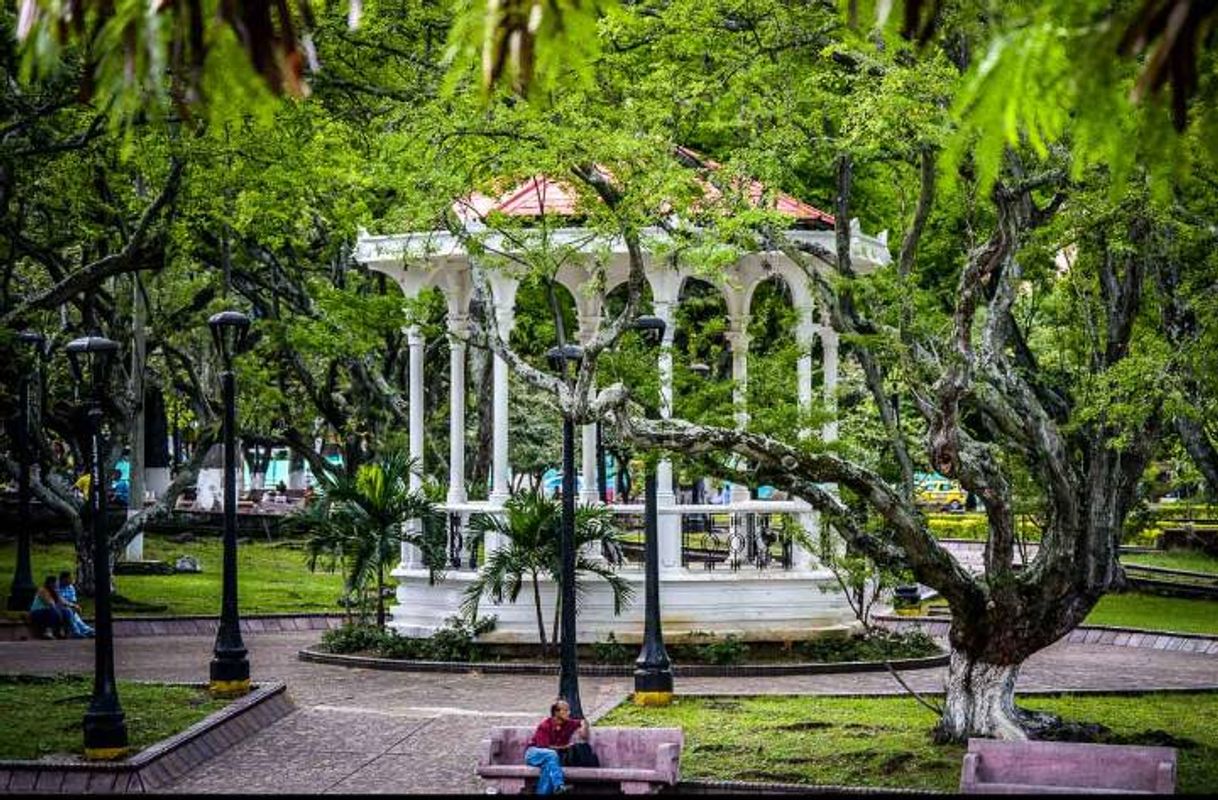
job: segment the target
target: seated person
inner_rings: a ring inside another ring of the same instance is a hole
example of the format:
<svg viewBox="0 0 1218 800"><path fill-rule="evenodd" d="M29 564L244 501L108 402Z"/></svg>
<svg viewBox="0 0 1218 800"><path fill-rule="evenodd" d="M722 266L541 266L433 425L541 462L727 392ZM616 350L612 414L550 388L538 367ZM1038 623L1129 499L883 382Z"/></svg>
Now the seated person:
<svg viewBox="0 0 1218 800"><path fill-rule="evenodd" d="M550 715L540 723L529 741L525 754L525 764L541 769L536 788L536 794L560 794L569 791L571 787L565 784L559 752L569 747L573 735L579 732L582 739L587 741L589 730L587 719L578 720L571 717L569 704L566 700L558 699L551 706Z"/></svg>
<svg viewBox="0 0 1218 800"><path fill-rule="evenodd" d="M78 477L73 486L74 489L77 493L78 498L87 501L89 497L89 493L91 484L91 473L85 472Z"/></svg>
<svg viewBox="0 0 1218 800"><path fill-rule="evenodd" d="M68 616L72 638L86 638L95 636L94 629L85 622L80 615L81 608L78 602L77 592L73 582L73 574L69 571L60 572L58 583L58 592L62 602L61 608Z"/></svg>
<svg viewBox="0 0 1218 800"><path fill-rule="evenodd" d="M114 469L111 474L111 484L110 488L112 501L118 504L125 505L129 504L129 482L123 478L120 470Z"/></svg>
<svg viewBox="0 0 1218 800"><path fill-rule="evenodd" d="M53 574L45 578L43 585L38 588L30 608L30 617L36 628L41 629L41 635L45 638L67 638L68 617L62 607L62 602L57 589L57 579Z"/></svg>

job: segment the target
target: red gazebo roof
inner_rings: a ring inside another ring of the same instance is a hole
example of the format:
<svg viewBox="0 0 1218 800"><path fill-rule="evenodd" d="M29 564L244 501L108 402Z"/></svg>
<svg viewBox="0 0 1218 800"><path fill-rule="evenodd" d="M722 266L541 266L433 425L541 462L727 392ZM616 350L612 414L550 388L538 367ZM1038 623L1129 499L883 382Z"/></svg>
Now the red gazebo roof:
<svg viewBox="0 0 1218 800"><path fill-rule="evenodd" d="M475 192L454 204L454 210L463 219L484 218L492 212L521 217L538 217L544 214L563 216L576 216L578 196L569 182L539 175L529 178L497 197ZM771 196L769 207L782 214L792 217L795 222L818 227L831 227L835 224L833 216L789 194L778 192ZM680 145L675 151L679 159L704 175L719 170L722 165ZM761 181L749 180L742 189L754 207L760 206L768 193ZM705 197L712 202L723 197L723 191L706 177L699 177Z"/></svg>

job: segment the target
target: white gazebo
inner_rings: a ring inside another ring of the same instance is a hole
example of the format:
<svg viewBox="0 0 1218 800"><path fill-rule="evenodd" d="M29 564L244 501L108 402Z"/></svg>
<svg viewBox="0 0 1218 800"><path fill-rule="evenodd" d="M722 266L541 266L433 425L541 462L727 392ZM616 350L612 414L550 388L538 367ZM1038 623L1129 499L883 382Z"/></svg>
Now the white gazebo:
<svg viewBox="0 0 1218 800"><path fill-rule="evenodd" d="M743 487L735 487L728 505L679 505L672 489L672 463L661 461L658 470L659 539L662 619L665 635L672 640L698 631L755 640L795 640L854 625L854 617L832 574L804 549L789 543L777 561L750 539L767 528L771 515L793 515L812 533L820 527L817 513L803 500L757 500ZM458 612L463 592L476 573L463 530L470 513L493 513L509 495L508 364L495 356L493 379L493 468L489 501L468 501L465 488L466 341L473 287L471 263L486 275L500 336L507 338L514 324L517 277L469 254L461 238L443 230L389 235L360 235L356 252L357 261L396 280L408 299L437 287L447 300L450 353L450 434L449 485L444 509L450 520L450 569L433 586L416 547L404 544L401 563L393 573L399 584L390 624L403 634L425 636ZM808 275L781 252L755 252L743 256L714 281L726 301L736 425L747 427L748 325L753 294L762 282L776 277L785 282L798 315L796 338L802 351L791 387L803 408L813 403L813 346L819 336L823 358L823 395L831 404L837 386L838 338L818 306ZM571 254L555 277L575 298L581 343L594 335L601 321L606 295L628 278L628 255L622 239L598 236L583 227L547 229L547 244ZM476 194L459 205L462 217L485 253L510 253L529 232L490 232L480 223L490 211L518 216L563 215L574 209L574 196L564 184L538 176L495 199ZM661 254L668 235L658 228L643 232L653 313L668 322L658 358L663 416L671 415L674 319L683 284L690 278L708 280ZM614 615L611 595L604 581L589 580L578 620L580 642L602 641L612 632L620 642L641 640L643 611L642 564L625 564L619 574L636 586L636 601L619 616ZM728 561L713 569L684 557L682 522L706 514L729 515ZM832 217L788 195L777 194L769 206L793 219L788 238L829 255L837 250ZM417 328L408 328L410 455L421 463L424 453L423 336ZM481 613L499 617L491 640L533 642L537 635L533 603L522 595L517 604L482 602ZM890 263L886 231L877 237L864 235L854 219L850 225L851 256L856 271L865 273ZM581 503L598 503L594 424L582 429ZM617 514L640 515L641 505L610 504ZM553 609L555 585L543 585L544 608ZM821 434L827 441L837 438L836 422L827 422ZM488 539L483 546L490 553L500 543ZM751 193L757 203L764 194L757 185Z"/></svg>

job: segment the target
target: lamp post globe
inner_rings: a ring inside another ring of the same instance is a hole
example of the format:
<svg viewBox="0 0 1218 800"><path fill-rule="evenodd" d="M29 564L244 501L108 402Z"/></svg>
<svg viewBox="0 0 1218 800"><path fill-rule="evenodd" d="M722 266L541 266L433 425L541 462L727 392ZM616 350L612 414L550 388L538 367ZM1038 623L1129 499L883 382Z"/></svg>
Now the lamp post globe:
<svg viewBox="0 0 1218 800"><path fill-rule="evenodd" d="M18 485L18 507L19 517L16 565L6 606L9 611L28 611L37 590L33 577L30 553L31 541L30 510L30 466L33 459L33 451L30 440L30 390L31 374L28 369L23 369L19 381L19 406L14 441L19 464ZM16 337L23 350L32 348L40 357L44 352L46 337L35 331L20 331Z"/></svg>
<svg viewBox="0 0 1218 800"><path fill-rule="evenodd" d="M102 407L111 364L119 348L116 342L102 337L91 336L75 339L65 347L72 374L78 385L85 389L89 447L90 476L88 501L92 526L95 599L94 682L90 703L83 719L85 758L99 760L114 759L124 754L128 746L128 734L117 690L114 666L110 557L106 513L106 487L102 461L101 429Z"/></svg>
<svg viewBox="0 0 1218 800"><path fill-rule="evenodd" d="M649 463L646 468L645 481L645 600L643 645L635 664L633 701L639 705L667 705L671 703L673 692L673 676L670 661L663 642L659 589L658 519L657 502L657 481L654 465ZM662 318L651 316L641 316L631 326L640 332L651 346L661 345L666 325ZM648 419L656 419L659 415L654 407L649 406L647 410Z"/></svg>
<svg viewBox="0 0 1218 800"><path fill-rule="evenodd" d="M222 364L224 480L223 541L223 575L221 611L209 674L209 688L214 695L237 696L248 693L250 686L250 667L240 628L237 591L237 545L236 436L236 402L233 360L244 344L250 327L250 319L239 311L224 311L211 316L208 321L216 349Z"/></svg>
<svg viewBox="0 0 1218 800"><path fill-rule="evenodd" d="M562 467L562 484L560 550L561 571L560 576L560 652L559 695L567 701L573 717L583 718L578 681L575 574L576 559L575 546L575 498L576 490L574 456L574 424L570 416L563 414ZM582 347L568 344L552 348L547 353L548 362L565 383L569 380L569 365L579 363L583 355Z"/></svg>

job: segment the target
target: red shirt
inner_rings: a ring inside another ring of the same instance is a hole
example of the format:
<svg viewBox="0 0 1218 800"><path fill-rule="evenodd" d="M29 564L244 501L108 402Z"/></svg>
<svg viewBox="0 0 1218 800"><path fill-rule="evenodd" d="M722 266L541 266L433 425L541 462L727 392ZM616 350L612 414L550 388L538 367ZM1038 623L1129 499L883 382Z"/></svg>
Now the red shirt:
<svg viewBox="0 0 1218 800"><path fill-rule="evenodd" d="M581 727L582 721L571 717L562 723L557 723L553 717L547 717L538 726L527 746L531 747L550 748L564 747L568 744L573 734Z"/></svg>

